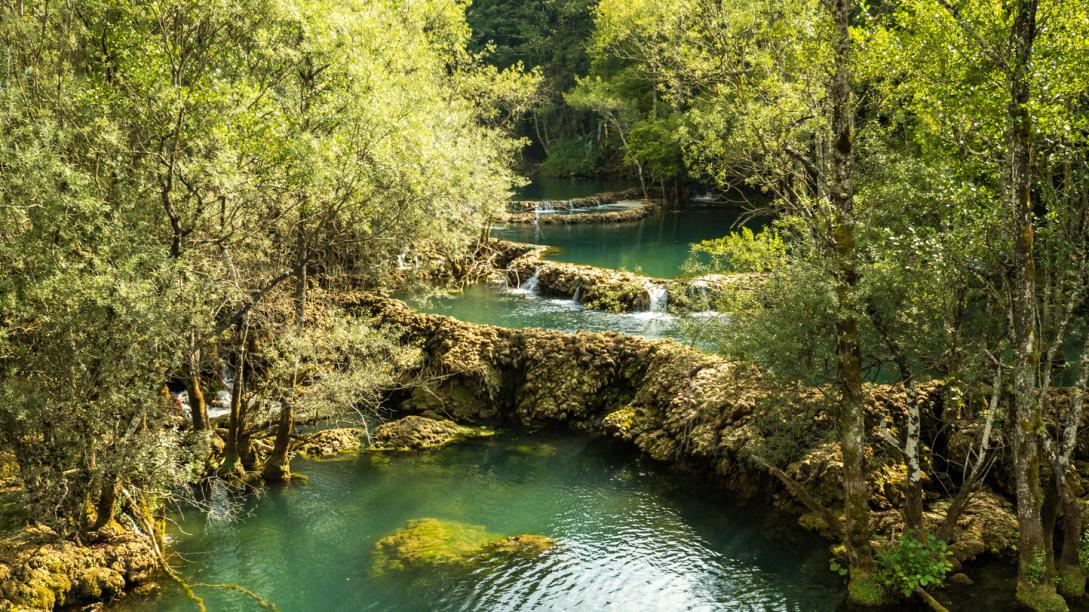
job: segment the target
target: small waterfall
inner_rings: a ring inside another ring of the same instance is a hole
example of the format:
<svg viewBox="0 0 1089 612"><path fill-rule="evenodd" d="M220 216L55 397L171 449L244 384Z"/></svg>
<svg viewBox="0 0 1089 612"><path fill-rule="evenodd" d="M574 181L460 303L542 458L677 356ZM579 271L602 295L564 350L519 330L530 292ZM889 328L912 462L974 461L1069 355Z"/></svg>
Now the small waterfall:
<svg viewBox="0 0 1089 612"><path fill-rule="evenodd" d="M649 310L653 312L662 312L666 311L668 300L668 290L666 286L658 285L648 281L646 287L649 298Z"/></svg>
<svg viewBox="0 0 1089 612"><path fill-rule="evenodd" d="M229 414L232 401L232 396L234 381L234 375L227 363L225 362L221 364L218 379L220 386L215 395L208 408L208 414L210 418L214 418Z"/></svg>
<svg viewBox="0 0 1089 612"><path fill-rule="evenodd" d="M535 224L539 224L541 213L549 214L554 211L553 203L548 200L541 200L534 209L535 220Z"/></svg>
<svg viewBox="0 0 1089 612"><path fill-rule="evenodd" d="M575 304L579 304L579 300L581 288L581 282L576 287L571 301Z"/></svg>
<svg viewBox="0 0 1089 612"><path fill-rule="evenodd" d="M539 277L541 268L537 268L534 273L530 278L523 282L519 289L529 295L534 295L537 293L539 282Z"/></svg>
<svg viewBox="0 0 1089 612"><path fill-rule="evenodd" d="M529 296L535 296L537 293L539 282L539 276L541 268L537 268L532 276L524 281L517 287L511 287L508 282L506 292L510 294Z"/></svg>

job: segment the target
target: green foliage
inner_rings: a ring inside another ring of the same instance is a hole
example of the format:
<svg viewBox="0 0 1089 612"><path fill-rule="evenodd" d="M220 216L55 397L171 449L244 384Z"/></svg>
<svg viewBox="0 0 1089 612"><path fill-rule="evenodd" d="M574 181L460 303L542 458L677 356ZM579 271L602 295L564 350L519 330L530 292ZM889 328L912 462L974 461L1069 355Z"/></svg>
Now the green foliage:
<svg viewBox="0 0 1089 612"><path fill-rule="evenodd" d="M681 142L678 137L682 115L674 114L665 119L650 117L644 118L634 125L627 137L627 143L624 149L626 163L633 166L638 162L643 164L649 178L656 182L670 182L674 179L682 177L685 169Z"/></svg>
<svg viewBox="0 0 1089 612"><path fill-rule="evenodd" d="M1033 556L1029 563L1027 563L1023 569L1023 573L1028 582L1032 584L1042 584L1046 582L1048 577L1048 570L1046 562L1046 554L1039 549Z"/></svg>
<svg viewBox="0 0 1089 612"><path fill-rule="evenodd" d="M1082 534L1078 551L1078 559L1083 571L1089 573L1089 530L1085 530Z"/></svg>
<svg viewBox="0 0 1089 612"><path fill-rule="evenodd" d="M909 531L897 539L892 545L878 553L877 560L880 566L879 579L888 588L908 597L912 595L917 587L925 588L932 585L941 584L952 567L951 552L945 542L930 534L921 539L917 533Z"/></svg>
<svg viewBox="0 0 1089 612"><path fill-rule="evenodd" d="M587 139L576 137L559 139L553 142L548 152L547 157L537 169L542 176L550 177L592 176L599 171L599 160L597 148Z"/></svg>
<svg viewBox="0 0 1089 612"><path fill-rule="evenodd" d="M134 496L168 501L201 467L208 435L193 435L162 390L164 382L214 370L230 355L227 332L244 318L262 334L262 355L250 356L268 378L248 377L263 412L274 408L272 391L292 387L300 410L325 413L360 406L409 359L365 322L292 316L290 280L303 268L320 275L323 289L378 283L397 266L397 255L412 248L451 253L474 239L485 220L499 212L517 178L510 167L523 143L506 131L534 97L537 75L487 66L470 50L464 3L453 0L287 1L167 0L151 4L98 0L77 6L32 4L0 7L0 266L0 444L13 452L24 482L28 514L66 534L81 528L83 507L114 480Z"/></svg>
<svg viewBox="0 0 1089 612"><path fill-rule="evenodd" d="M766 272L779 268L784 264L787 253L786 243L774 229L765 228L756 233L746 226L724 237L704 241L691 245L689 258L685 264L685 271L695 273Z"/></svg>

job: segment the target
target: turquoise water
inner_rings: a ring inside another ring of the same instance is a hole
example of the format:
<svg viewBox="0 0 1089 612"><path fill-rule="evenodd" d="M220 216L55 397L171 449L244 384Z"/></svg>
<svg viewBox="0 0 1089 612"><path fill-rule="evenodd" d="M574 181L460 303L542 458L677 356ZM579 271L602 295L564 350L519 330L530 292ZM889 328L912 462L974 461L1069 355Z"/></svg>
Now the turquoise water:
<svg viewBox="0 0 1089 612"><path fill-rule="evenodd" d="M723 315L708 313L682 317L663 312L609 313L583 308L569 299L552 299L508 291L494 283L468 286L463 292L445 296L426 299L405 295L398 296L418 311L451 316L463 321L516 329L534 327L568 332L589 331L613 331L651 338L669 338L688 344L708 349L714 325L723 323Z"/></svg>
<svg viewBox="0 0 1089 612"><path fill-rule="evenodd" d="M670 278L682 274L682 265L688 256L691 243L722 236L736 230L744 219L742 209L692 205L667 210L638 221L612 224L571 224L513 225L495 228L492 235L511 241L552 246L556 249L547 256L551 260L590 265L604 268L637 271L655 277ZM755 229L763 224L762 220L749 220L744 224Z"/></svg>
<svg viewBox="0 0 1089 612"><path fill-rule="evenodd" d="M539 176L533 178L533 182L517 191L514 200L564 200L591 196L599 193L625 190L640 187L637 180L618 178L552 178Z"/></svg>
<svg viewBox="0 0 1089 612"><path fill-rule="evenodd" d="M711 499L605 440L576 434L503 434L486 443L454 447L430 454L388 457L364 455L357 459L317 463L297 461L294 467L309 477L309 485L275 488L248 505L252 515L238 521L207 521L197 513L186 514L174 531L175 547L183 556L179 572L193 583L238 583L288 611L393 610L732 610L736 609L830 611L841 605L842 585L828 569L827 546L772 510ZM465 570L438 570L420 574L396 572L372 574L372 550L377 540L414 518L429 517L481 525L503 535L535 533L555 538L558 544L541 558L500 561ZM167 585L158 597L128 599L117 607L127 610L192 609L175 586ZM211 610L252 610L256 607L238 593L198 588Z"/></svg>

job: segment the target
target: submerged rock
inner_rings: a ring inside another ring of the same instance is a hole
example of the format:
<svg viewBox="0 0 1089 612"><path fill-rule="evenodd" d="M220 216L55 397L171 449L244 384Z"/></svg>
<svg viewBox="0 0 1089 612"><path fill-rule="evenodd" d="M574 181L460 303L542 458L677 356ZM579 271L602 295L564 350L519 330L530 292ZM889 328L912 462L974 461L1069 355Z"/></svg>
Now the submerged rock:
<svg viewBox="0 0 1089 612"><path fill-rule="evenodd" d="M369 450L384 451L402 451L432 449L468 440L492 437L495 433L490 430L463 426L448 420L438 420L413 415L381 425L375 432L373 444Z"/></svg>
<svg viewBox="0 0 1089 612"><path fill-rule="evenodd" d="M552 538L529 534L506 537L489 532L482 526L429 518L413 519L392 534L378 541L375 546L372 570L377 573L448 566L465 566L500 557L518 556L532 558L551 548L556 543Z"/></svg>
<svg viewBox="0 0 1089 612"><path fill-rule="evenodd" d="M294 443L294 450L303 456L314 459L325 459L356 452L362 447L364 439L364 430L357 428L336 428L303 435Z"/></svg>
<svg viewBox="0 0 1089 612"><path fill-rule="evenodd" d="M84 546L62 539L46 527L28 527L0 540L0 610L46 610L108 600L138 587L147 588L159 566L154 550L149 540L117 529L105 529L98 533L94 545Z"/></svg>

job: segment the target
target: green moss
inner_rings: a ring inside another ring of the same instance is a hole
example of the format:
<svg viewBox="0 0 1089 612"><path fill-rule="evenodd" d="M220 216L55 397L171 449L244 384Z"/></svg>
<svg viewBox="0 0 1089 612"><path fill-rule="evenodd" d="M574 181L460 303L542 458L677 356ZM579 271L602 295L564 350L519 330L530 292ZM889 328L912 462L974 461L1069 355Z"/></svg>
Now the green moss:
<svg viewBox="0 0 1089 612"><path fill-rule="evenodd" d="M417 416L410 416L381 425L375 432L374 443L368 450L377 451L411 451L432 449L464 441L489 438L495 435L494 431L481 428L464 427L448 420L438 420Z"/></svg>
<svg viewBox="0 0 1089 612"><path fill-rule="evenodd" d="M1083 572L1077 568L1069 568L1060 571L1057 578L1057 590L1063 596L1069 598L1080 598L1085 596L1086 592L1086 578Z"/></svg>
<svg viewBox="0 0 1089 612"><path fill-rule="evenodd" d="M852 575L848 583L848 600L851 604L859 606L872 607L883 605L886 601L886 592L876 577L870 574L863 574L859 575L856 571L856 575Z"/></svg>
<svg viewBox="0 0 1089 612"><path fill-rule="evenodd" d="M410 520L405 526L376 543L372 571L377 574L389 571L400 571L441 566L464 566L500 555L516 555L530 558L550 548L555 543L551 538L531 534L505 537L488 531L482 526L429 518Z"/></svg>
<svg viewBox="0 0 1089 612"><path fill-rule="evenodd" d="M1056 593L1054 585L1048 581L1044 583L1024 585L1020 583L1017 588L1016 597L1018 604L1030 610L1037 612L1065 612L1069 609L1063 597Z"/></svg>
<svg viewBox="0 0 1089 612"><path fill-rule="evenodd" d="M606 415L602 421L602 426L608 431L619 437L627 439L636 421L636 413L634 409L630 407L626 407L615 411Z"/></svg>

